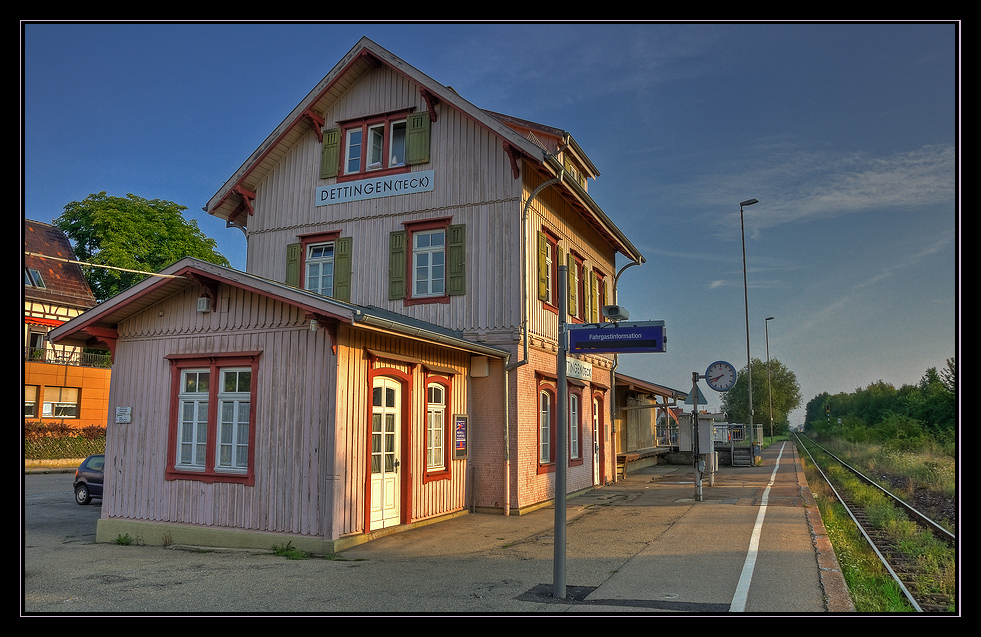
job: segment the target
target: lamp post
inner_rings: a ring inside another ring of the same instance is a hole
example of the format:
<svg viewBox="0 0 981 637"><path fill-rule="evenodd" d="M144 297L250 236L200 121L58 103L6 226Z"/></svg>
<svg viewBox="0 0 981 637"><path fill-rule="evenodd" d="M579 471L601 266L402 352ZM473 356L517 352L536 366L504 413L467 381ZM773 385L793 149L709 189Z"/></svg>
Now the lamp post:
<svg viewBox="0 0 981 637"><path fill-rule="evenodd" d="M755 450L754 445L752 387L752 380L750 350L750 333L748 313L748 292L744 227L743 208L758 203L758 199L752 198L740 203L740 216L742 247L743 272L744 276L744 299L745 311L748 388L749 434L749 439L752 457L755 465Z"/></svg>
<svg viewBox="0 0 981 637"><path fill-rule="evenodd" d="M773 423L772 400L772 390L770 374L770 363L768 341L768 322L776 317L770 317L765 318L766 355L767 359L768 390L769 398L770 435L772 445L773 439Z"/></svg>

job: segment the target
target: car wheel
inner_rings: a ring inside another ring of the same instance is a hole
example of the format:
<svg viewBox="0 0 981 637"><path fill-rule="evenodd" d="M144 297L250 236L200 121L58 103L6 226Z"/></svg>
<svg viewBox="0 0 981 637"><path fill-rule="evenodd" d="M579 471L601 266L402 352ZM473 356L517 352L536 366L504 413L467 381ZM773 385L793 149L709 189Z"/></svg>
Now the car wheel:
<svg viewBox="0 0 981 637"><path fill-rule="evenodd" d="M91 500L91 496L88 489L87 485L83 484L78 484L75 489L75 499L78 505L85 505L89 504Z"/></svg>

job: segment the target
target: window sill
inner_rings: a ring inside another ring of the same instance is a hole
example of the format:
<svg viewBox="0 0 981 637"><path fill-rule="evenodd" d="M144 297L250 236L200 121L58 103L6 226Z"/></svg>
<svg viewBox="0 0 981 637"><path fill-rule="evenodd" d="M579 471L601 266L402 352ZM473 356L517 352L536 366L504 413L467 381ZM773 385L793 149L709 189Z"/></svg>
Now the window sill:
<svg viewBox="0 0 981 637"><path fill-rule="evenodd" d="M353 173L338 175L336 178L336 183L340 183L370 179L381 176L385 176L408 173L411 167L407 165L401 165L393 168L369 170Z"/></svg>
<svg viewBox="0 0 981 637"><path fill-rule="evenodd" d="M248 486L254 486L254 475L251 473L236 473L212 471L179 470L171 468L167 470L165 477L167 481L178 480L186 480L207 483L225 483L240 484Z"/></svg>
<svg viewBox="0 0 981 637"><path fill-rule="evenodd" d="M444 296L420 297L407 298L403 300L403 304L407 306L427 304L450 304L450 299L449 295L442 295Z"/></svg>

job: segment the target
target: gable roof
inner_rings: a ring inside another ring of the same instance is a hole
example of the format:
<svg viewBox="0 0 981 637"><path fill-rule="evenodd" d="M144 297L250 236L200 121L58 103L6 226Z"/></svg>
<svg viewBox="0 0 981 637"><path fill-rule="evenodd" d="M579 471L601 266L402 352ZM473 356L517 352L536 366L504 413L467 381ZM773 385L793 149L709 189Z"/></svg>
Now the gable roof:
<svg viewBox="0 0 981 637"><path fill-rule="evenodd" d="M171 265L49 332L49 339L55 343L83 346L98 342L108 345L113 352L118 323L193 285L200 285L215 303L218 285L235 286L296 307L321 323L339 322L382 331L394 332L404 337L436 343L478 354L505 359L510 355L504 350L465 340L460 333L427 323L375 308L357 306L240 271L188 257Z"/></svg>
<svg viewBox="0 0 981 637"><path fill-rule="evenodd" d="M524 121L476 107L451 88L439 83L364 36L292 111L212 197L204 208L207 213L224 219L229 226L247 226L257 186L302 138L312 131L319 137L325 124L324 115L333 103L370 70L381 65L388 66L414 83L430 106L431 117L435 117L435 105L448 104L500 138L515 167L519 158L548 178L560 177L564 174L560 163L536 142L533 135L525 136L507 124ZM619 251L633 261L642 262L646 260L584 190L572 180L562 179L567 186L562 192L584 215L589 222ZM567 132L551 129L567 142L594 175L599 173ZM523 122L538 127L542 125Z"/></svg>
<svg viewBox="0 0 981 637"><path fill-rule="evenodd" d="M24 220L23 232L24 238L24 267L40 272L44 283L44 288L25 286L24 295L26 299L85 309L96 305L96 300L78 264L67 262L76 260L75 255L68 238L60 229L52 225L32 220ZM53 257L53 259L46 259L38 255Z"/></svg>

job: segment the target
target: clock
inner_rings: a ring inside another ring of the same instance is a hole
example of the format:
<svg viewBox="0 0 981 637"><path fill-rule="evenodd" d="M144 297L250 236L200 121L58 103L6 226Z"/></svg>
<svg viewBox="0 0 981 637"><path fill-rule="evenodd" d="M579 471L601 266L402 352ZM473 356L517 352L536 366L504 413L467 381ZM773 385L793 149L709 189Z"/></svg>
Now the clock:
<svg viewBox="0 0 981 637"><path fill-rule="evenodd" d="M722 392L727 391L732 388L736 381L736 370L730 363L723 361L718 361L711 364L706 370L705 377L707 384L714 390Z"/></svg>

